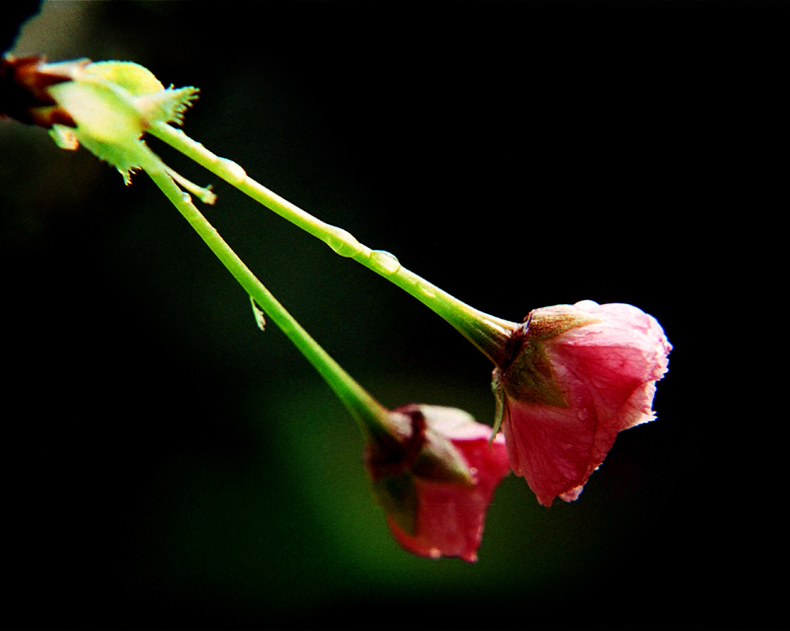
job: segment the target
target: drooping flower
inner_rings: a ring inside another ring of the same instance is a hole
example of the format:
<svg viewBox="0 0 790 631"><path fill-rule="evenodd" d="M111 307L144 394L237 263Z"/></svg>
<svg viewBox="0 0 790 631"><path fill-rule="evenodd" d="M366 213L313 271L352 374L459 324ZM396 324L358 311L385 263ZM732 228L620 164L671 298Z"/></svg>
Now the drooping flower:
<svg viewBox="0 0 790 631"><path fill-rule="evenodd" d="M557 495L566 502L577 499L589 477L602 463L620 431L655 419L652 409L656 381L661 379L667 370L670 346L658 321L637 308L626 304L598 304L590 300L533 310L510 338L510 359L494 370L494 390L501 406L502 424L511 465L515 474L524 477L542 505L550 506Z"/></svg>
<svg viewBox="0 0 790 631"><path fill-rule="evenodd" d="M366 465L374 484L374 491L385 512L388 525L397 542L406 550L417 555L431 558L458 557L469 562L475 562L483 533L485 516L496 487L510 470L503 438L498 436L491 442L491 427L476 422L468 413L458 409L425 405L408 405L391 412L386 435L375 436L367 442Z"/></svg>

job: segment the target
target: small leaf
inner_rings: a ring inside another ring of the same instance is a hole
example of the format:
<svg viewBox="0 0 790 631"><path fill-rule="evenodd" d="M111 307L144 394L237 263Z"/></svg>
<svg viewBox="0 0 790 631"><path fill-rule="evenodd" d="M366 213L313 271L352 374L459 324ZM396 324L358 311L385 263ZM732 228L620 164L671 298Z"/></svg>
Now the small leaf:
<svg viewBox="0 0 790 631"><path fill-rule="evenodd" d="M251 296L250 299L256 323L258 327L261 331L265 331L266 322L264 313L260 306L256 302Z"/></svg>
<svg viewBox="0 0 790 631"><path fill-rule="evenodd" d="M507 406L506 396L501 381L501 376L498 369L494 371L491 385L492 391L495 397L495 417L491 435L489 441L489 448L499 431L504 418L505 410Z"/></svg>
<svg viewBox="0 0 790 631"><path fill-rule="evenodd" d="M57 146L62 149L75 151L78 147L79 143L72 129L62 125L56 124L49 130L49 135L53 138Z"/></svg>

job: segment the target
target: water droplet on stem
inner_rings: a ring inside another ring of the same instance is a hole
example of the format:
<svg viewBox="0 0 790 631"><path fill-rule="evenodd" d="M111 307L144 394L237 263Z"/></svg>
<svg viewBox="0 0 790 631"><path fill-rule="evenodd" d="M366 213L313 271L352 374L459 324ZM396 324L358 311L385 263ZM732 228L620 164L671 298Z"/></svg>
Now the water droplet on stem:
<svg viewBox="0 0 790 631"><path fill-rule="evenodd" d="M432 298L436 296L436 292L434 286L426 281L421 281L417 283L417 288L419 292L428 297Z"/></svg>
<svg viewBox="0 0 790 631"><path fill-rule="evenodd" d="M401 265L397 258L392 254L388 252L380 250L376 250L371 253L369 258L372 268L379 273L388 276L395 274L401 267Z"/></svg>
<svg viewBox="0 0 790 631"><path fill-rule="evenodd" d="M333 227L330 232L326 242L338 255L345 257L352 257L360 253L363 248L357 239L347 231L343 229Z"/></svg>
<svg viewBox="0 0 790 631"><path fill-rule="evenodd" d="M241 184L244 182L247 176L246 171L238 164L226 158L219 158L218 163L221 169L228 178L231 183L236 185Z"/></svg>

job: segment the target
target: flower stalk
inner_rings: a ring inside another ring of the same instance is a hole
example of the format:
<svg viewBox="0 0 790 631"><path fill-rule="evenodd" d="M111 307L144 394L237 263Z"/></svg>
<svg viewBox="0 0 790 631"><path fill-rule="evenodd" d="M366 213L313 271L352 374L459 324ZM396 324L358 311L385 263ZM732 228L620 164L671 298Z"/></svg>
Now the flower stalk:
<svg viewBox="0 0 790 631"><path fill-rule="evenodd" d="M149 175L205 243L245 290L253 301L283 332L320 374L357 421L364 434L368 436L383 429L388 410L377 401L348 374L308 333L282 305L245 264L196 207L188 194L181 190L165 170L156 169L148 171Z"/></svg>
<svg viewBox="0 0 790 631"><path fill-rule="evenodd" d="M373 398L314 340L255 276L194 205L189 194L181 190L166 169L147 171L153 180L250 296L259 326L263 324L259 308L279 327L323 377L357 422L366 440L366 467L372 479L374 492L385 513L388 525L396 541L409 552L431 558L457 556L469 562L475 562L482 535L485 514L495 488L510 471L505 445L501 437L494 441L489 427L476 422L462 410L419 405L406 406L390 411Z"/></svg>
<svg viewBox="0 0 790 631"><path fill-rule="evenodd" d="M475 562L481 540L485 514L495 488L510 469L504 442L500 437L493 446L490 428L477 423L461 410L431 406L411 405L391 411L380 404L345 371L305 330L257 278L194 205L189 194L182 191L166 169L153 169L148 174L250 296L259 326L263 324L261 310L279 327L323 377L357 422L366 440L366 467L372 479L374 492L384 511L389 528L400 546L415 554L428 557L457 556L469 562Z"/></svg>
<svg viewBox="0 0 790 631"><path fill-rule="evenodd" d="M329 245L337 254L357 261L408 292L450 323L494 363L492 388L497 402L493 431L489 435L489 448L502 427L513 472L525 478L541 504L549 507L556 496L568 502L577 499L592 472L602 464L618 432L653 419L652 404L656 382L666 373L666 358L671 348L656 320L630 305L598 305L592 301L535 310L520 324L496 318L467 305L401 265L394 255L364 246L347 231L321 221L250 178L238 164L219 157L165 122L156 122L147 130L257 201ZM573 339L568 357L561 353L564 339Z"/></svg>
<svg viewBox="0 0 790 631"><path fill-rule="evenodd" d="M147 131L185 155L250 197L313 236L321 240L340 256L352 259L385 278L422 302L459 331L495 364L503 363L505 343L519 324L495 317L471 307L403 266L393 254L380 250L374 250L362 244L346 230L326 223L275 193L248 176L243 168L234 162L218 156L179 130L164 122L155 122Z"/></svg>

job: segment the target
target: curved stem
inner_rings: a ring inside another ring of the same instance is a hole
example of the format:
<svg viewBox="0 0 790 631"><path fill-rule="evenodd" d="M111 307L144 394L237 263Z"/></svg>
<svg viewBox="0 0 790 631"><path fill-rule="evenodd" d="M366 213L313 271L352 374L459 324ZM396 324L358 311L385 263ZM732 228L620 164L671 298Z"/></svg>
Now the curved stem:
<svg viewBox="0 0 790 631"><path fill-rule="evenodd" d="M261 282L256 277L193 204L189 195L181 190L164 169L152 169L147 171L149 175L223 264L231 273L254 301L302 353L321 375L357 421L364 434L384 432L388 411L363 388L311 337Z"/></svg>
<svg viewBox="0 0 790 631"><path fill-rule="evenodd" d="M454 327L497 365L503 361L505 342L518 324L492 316L471 307L401 265L393 255L379 250L372 250L362 244L347 231L322 221L268 189L248 176L242 167L234 162L218 156L190 138L180 130L163 123L156 123L149 128L149 132L181 152L256 201L327 244L338 254L354 260L382 276L404 290L430 308Z"/></svg>

